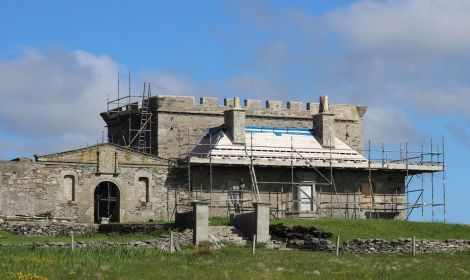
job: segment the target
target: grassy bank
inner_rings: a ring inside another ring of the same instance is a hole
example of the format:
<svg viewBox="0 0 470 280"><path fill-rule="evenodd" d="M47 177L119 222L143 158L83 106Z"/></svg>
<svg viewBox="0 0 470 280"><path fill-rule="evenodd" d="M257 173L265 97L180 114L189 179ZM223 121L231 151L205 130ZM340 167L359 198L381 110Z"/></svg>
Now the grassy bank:
<svg viewBox="0 0 470 280"><path fill-rule="evenodd" d="M270 221L272 224L283 223L290 225L296 225L313 226L334 233L334 237L339 234L342 240L347 240L355 238L380 238L388 240L400 238L410 238L415 235L417 239L434 239L438 240L453 239L470 239L470 226L466 225L456 224L430 223L420 222L412 222L396 220L354 220L332 219L308 220L279 219Z"/></svg>
<svg viewBox="0 0 470 280"><path fill-rule="evenodd" d="M425 254L414 257L407 255L350 256L300 251L286 251L258 249L256 255L252 255L249 248L226 248L216 251L199 251L191 249L175 254L171 254L149 249L78 249L73 252L65 249L50 248L46 249L0 248L0 279L188 279L332 279L464 279L470 277L470 251L453 254Z"/></svg>

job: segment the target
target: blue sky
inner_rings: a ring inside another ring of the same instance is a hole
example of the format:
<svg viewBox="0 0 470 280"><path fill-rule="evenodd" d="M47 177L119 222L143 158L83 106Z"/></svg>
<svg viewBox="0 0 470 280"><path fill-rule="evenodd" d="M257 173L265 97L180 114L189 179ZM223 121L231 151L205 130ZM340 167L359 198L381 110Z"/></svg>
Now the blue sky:
<svg viewBox="0 0 470 280"><path fill-rule="evenodd" d="M0 3L0 81L0 158L7 159L69 149L93 143L100 139L105 126L97 114L105 109L106 97L116 95L116 79L118 72L124 81L128 71L132 72L134 89L140 91L143 81L151 81L154 94L173 94L203 96L232 97L316 102L319 95L329 95L332 103L362 104L369 107L366 117L366 138L379 145L396 146L406 141L418 150L422 140L427 144L432 137L436 143L444 136L446 144L448 221L470 223L469 186L470 126L470 2L434 0L384 1L79 1L4 1ZM436 196L440 199L441 182L437 179ZM442 210L436 208L436 218L442 220ZM430 220L430 208L425 209L425 220ZM420 221L420 214L412 217Z"/></svg>

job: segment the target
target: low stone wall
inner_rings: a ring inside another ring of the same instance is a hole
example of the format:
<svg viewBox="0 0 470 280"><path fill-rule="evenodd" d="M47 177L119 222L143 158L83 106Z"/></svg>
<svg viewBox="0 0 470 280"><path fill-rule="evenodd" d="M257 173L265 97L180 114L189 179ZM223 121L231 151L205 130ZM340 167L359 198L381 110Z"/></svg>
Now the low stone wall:
<svg viewBox="0 0 470 280"><path fill-rule="evenodd" d="M19 235L34 236L48 236L65 235L69 235L72 230L76 235L95 234L98 230L98 225L94 224L61 223L46 222L38 223L25 223L21 222L17 223L11 222L5 222L0 224L0 230L11 232Z"/></svg>
<svg viewBox="0 0 470 280"><path fill-rule="evenodd" d="M167 230L173 227L173 224L101 224L98 228L98 233L105 233L128 234L146 234L154 232L160 230Z"/></svg>
<svg viewBox="0 0 470 280"><path fill-rule="evenodd" d="M326 252L333 252L335 249L334 245L332 244L330 240L326 239L312 238L308 238L310 239L291 239L293 240L288 239L286 245L287 248L293 248L303 250L315 251Z"/></svg>
<svg viewBox="0 0 470 280"><path fill-rule="evenodd" d="M83 242L79 241L74 244L74 248L119 248L117 247L126 248L153 248L162 250L169 251L170 247L170 235L165 235L158 238L142 241L132 241L123 243L117 242L108 241L98 242ZM71 248L71 243L59 242L48 242L44 243L40 242L34 242L36 243L24 244L17 244L13 245L9 244L1 244L0 242L0 247L24 247L45 248L50 247ZM173 236L174 246L178 249L184 246L192 244L192 230L186 230L181 232L175 232Z"/></svg>
<svg viewBox="0 0 470 280"><path fill-rule="evenodd" d="M341 252L348 254L363 254L386 253L408 253L412 252L412 238L407 239L401 239L388 241L381 239L354 239L345 241L340 249ZM417 253L440 252L455 252L470 249L470 240L447 240L443 241L429 240L416 240L415 245L415 249Z"/></svg>
<svg viewBox="0 0 470 280"><path fill-rule="evenodd" d="M265 203L255 202L253 205L254 211L252 212L231 215L230 218L231 224L235 226L241 230L245 235L250 236L256 235L256 242L263 243L267 243L270 239L269 230L270 212L269 208L269 204Z"/></svg>
<svg viewBox="0 0 470 280"><path fill-rule="evenodd" d="M60 223L50 222L36 222L38 223L27 222L29 223L21 222L16 223L12 222L0 223L0 230L11 232L19 235L34 236L46 236L69 235L73 231L75 235L87 235L94 234L98 232L108 234L108 233L125 234L146 234L161 230L167 230L173 227L173 224L103 224L99 225L95 224Z"/></svg>

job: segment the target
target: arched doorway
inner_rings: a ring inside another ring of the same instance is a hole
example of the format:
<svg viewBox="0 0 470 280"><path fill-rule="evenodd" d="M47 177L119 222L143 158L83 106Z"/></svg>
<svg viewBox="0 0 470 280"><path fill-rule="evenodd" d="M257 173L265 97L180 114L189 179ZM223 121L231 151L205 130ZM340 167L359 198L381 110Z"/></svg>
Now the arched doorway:
<svg viewBox="0 0 470 280"><path fill-rule="evenodd" d="M109 218L110 222L120 222L120 193L118 187L112 182L108 181L104 181L99 184L96 188L94 194L94 222L97 223L101 221L101 218Z"/></svg>

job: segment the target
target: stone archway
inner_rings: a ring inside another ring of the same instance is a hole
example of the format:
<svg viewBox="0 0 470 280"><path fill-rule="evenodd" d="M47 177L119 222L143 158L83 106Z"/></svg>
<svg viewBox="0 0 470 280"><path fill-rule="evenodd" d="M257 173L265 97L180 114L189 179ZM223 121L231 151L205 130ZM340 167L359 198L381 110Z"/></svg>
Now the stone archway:
<svg viewBox="0 0 470 280"><path fill-rule="evenodd" d="M119 189L115 183L108 181L104 181L99 183L94 192L94 222L97 223L101 222L101 218L109 218L109 222L120 222L120 193Z"/></svg>

